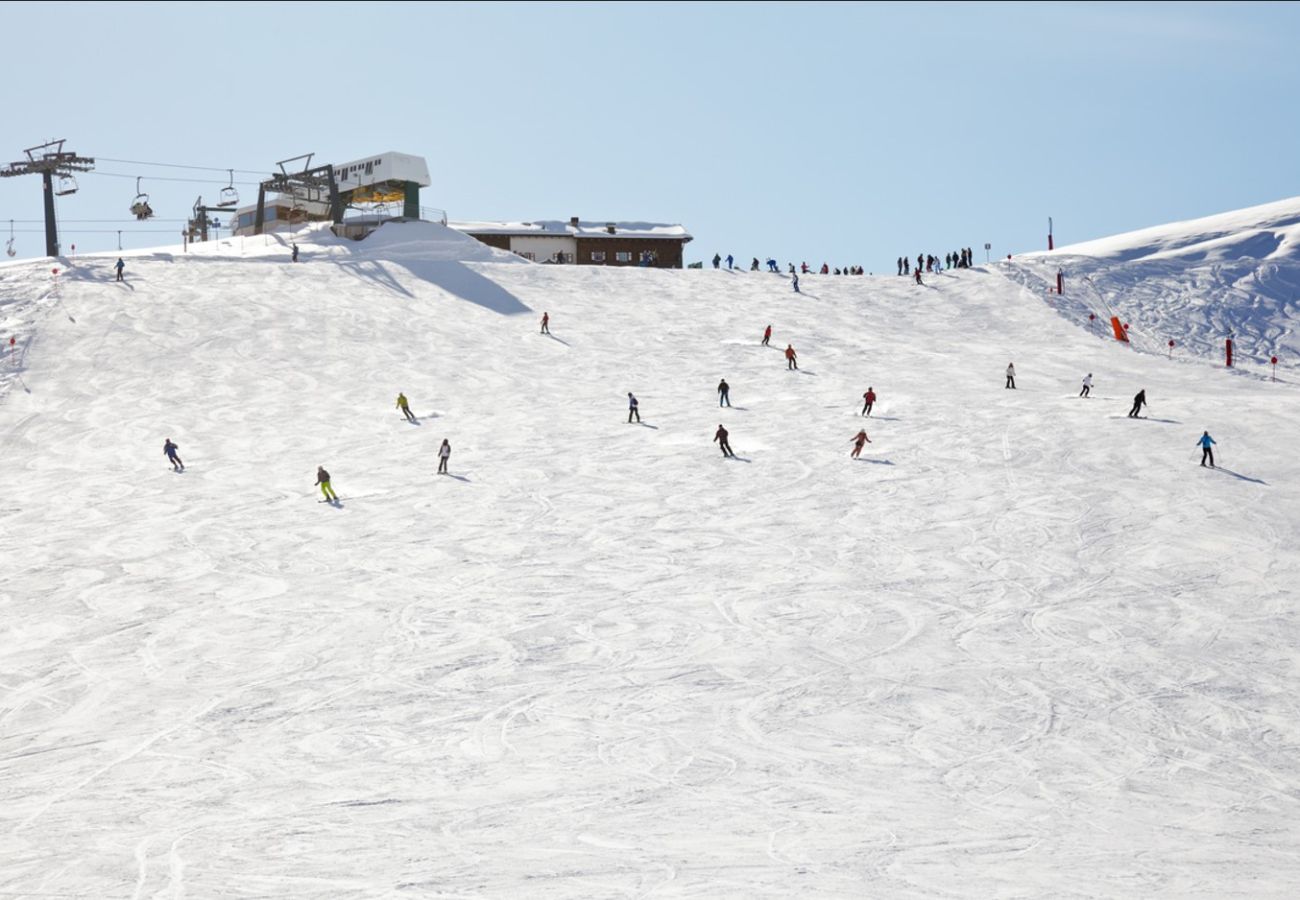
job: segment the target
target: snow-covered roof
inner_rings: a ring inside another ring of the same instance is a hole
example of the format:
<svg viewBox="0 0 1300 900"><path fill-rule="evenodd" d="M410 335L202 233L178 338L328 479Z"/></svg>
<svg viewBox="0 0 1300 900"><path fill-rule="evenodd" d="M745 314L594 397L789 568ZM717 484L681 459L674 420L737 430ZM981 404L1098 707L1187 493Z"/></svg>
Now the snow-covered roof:
<svg viewBox="0 0 1300 900"><path fill-rule="evenodd" d="M545 237L602 238L609 237L626 238L692 240L691 236L682 225L642 222L578 221L576 225L570 220L545 220L529 222L491 222L469 221L448 223L451 228L470 234L491 234ZM608 229L611 225L615 229L612 235Z"/></svg>

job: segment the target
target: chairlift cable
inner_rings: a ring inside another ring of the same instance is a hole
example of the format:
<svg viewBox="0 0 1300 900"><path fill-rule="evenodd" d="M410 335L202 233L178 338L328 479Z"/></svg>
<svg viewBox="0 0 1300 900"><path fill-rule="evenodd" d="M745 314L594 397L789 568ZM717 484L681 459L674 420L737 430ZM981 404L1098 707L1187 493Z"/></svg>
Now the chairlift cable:
<svg viewBox="0 0 1300 900"><path fill-rule="evenodd" d="M150 176L151 180L186 183L219 185L224 186L226 182L201 179L194 179L157 176ZM95 170L81 174L93 176L100 175L111 177L134 178L139 176L125 173L115 173ZM251 186L257 186L258 182L235 182L236 185Z"/></svg>
<svg viewBox="0 0 1300 900"><path fill-rule="evenodd" d="M201 171L228 172L237 171L241 174L258 175L264 175L268 172L253 170L243 170L224 168L167 163L149 162L101 157L95 157L99 161L148 166L188 169Z"/></svg>

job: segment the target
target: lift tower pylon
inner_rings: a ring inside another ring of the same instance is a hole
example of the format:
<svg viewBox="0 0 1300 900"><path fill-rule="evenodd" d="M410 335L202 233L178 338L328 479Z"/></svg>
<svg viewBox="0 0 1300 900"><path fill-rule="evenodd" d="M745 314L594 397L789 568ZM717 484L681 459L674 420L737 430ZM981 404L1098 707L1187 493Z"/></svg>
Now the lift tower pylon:
<svg viewBox="0 0 1300 900"><path fill-rule="evenodd" d="M10 163L6 168L0 168L0 178L40 173L43 179L44 213L47 256L55 257L59 256L59 245L55 215L54 197L75 192L77 188L72 172L87 172L94 168L94 160L63 149L66 138L23 150L28 159ZM59 178L59 189L55 190L55 177Z"/></svg>

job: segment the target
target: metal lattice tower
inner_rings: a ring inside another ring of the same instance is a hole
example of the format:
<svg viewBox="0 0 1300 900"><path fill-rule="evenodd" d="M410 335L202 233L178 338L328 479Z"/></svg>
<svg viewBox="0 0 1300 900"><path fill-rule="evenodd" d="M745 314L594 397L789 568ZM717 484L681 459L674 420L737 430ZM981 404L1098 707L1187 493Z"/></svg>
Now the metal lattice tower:
<svg viewBox="0 0 1300 900"><path fill-rule="evenodd" d="M63 149L66 138L23 150L27 160L10 163L6 168L0 169L0 177L12 177L39 173L43 176L46 249L47 256L56 257L60 254L55 214L54 195L74 193L77 188L72 173L92 171L95 159L81 156ZM54 181L56 177L60 180L60 189L56 191Z"/></svg>
<svg viewBox="0 0 1300 900"><path fill-rule="evenodd" d="M263 234L265 219L265 198L267 193L278 193L287 195L297 200L309 200L317 202L328 202L331 218L335 225L343 222L343 205L340 197L333 165L311 167L312 153L277 162L281 172L273 174L271 178L259 184L254 234ZM286 163L293 163L304 159L302 171L290 172L285 167Z"/></svg>

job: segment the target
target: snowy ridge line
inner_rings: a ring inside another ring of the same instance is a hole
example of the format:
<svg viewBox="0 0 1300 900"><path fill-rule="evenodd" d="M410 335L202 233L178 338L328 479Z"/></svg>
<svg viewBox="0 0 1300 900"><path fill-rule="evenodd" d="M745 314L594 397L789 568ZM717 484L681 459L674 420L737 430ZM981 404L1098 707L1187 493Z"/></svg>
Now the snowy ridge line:
<svg viewBox="0 0 1300 900"><path fill-rule="evenodd" d="M1181 352L1199 359L1224 361L1224 341L1231 336L1238 360L1264 366L1276 355L1282 368L1293 370L1300 362L1300 340L1295 323L1300 317L1300 197L1241 210L1147 229L1017 257L1015 271L1031 291L1054 283L1057 267L1065 269L1065 297L1048 297L1065 315L1078 315L1080 279L1090 279L1122 320L1132 322L1135 332L1148 336L1154 352L1166 352L1169 339L1175 340L1175 357Z"/></svg>

